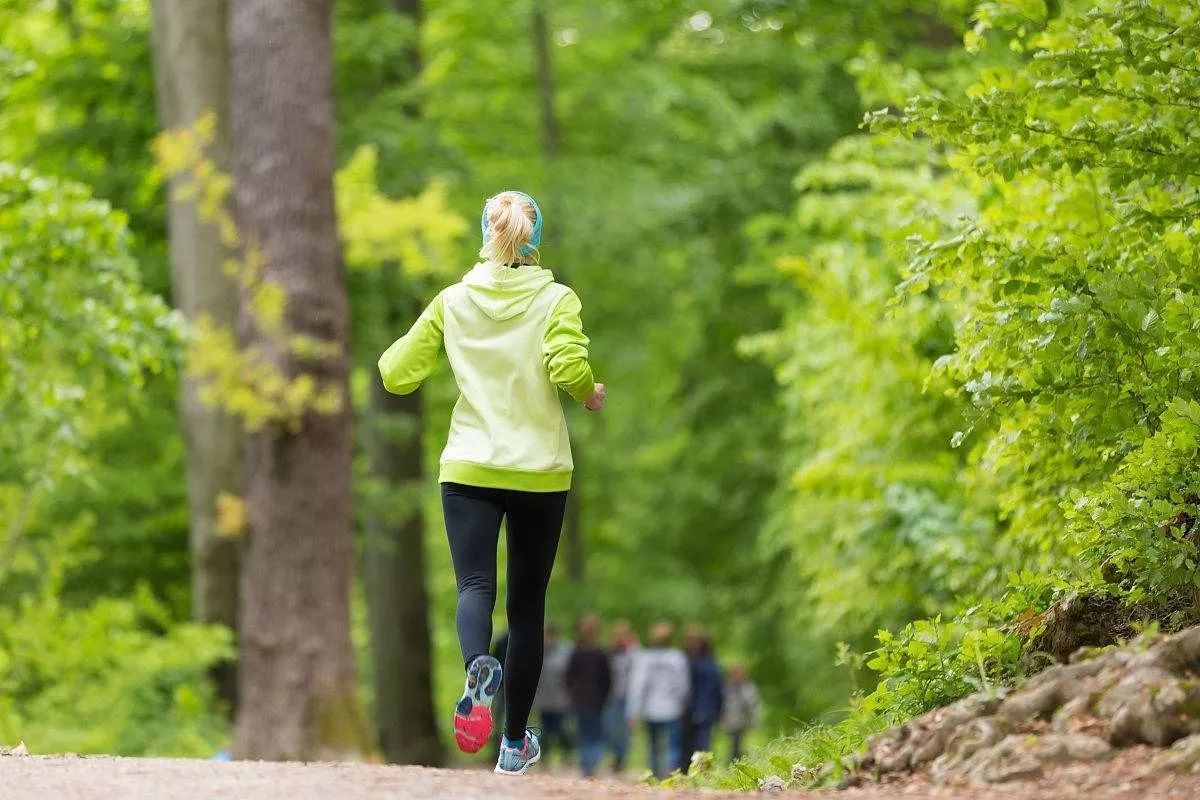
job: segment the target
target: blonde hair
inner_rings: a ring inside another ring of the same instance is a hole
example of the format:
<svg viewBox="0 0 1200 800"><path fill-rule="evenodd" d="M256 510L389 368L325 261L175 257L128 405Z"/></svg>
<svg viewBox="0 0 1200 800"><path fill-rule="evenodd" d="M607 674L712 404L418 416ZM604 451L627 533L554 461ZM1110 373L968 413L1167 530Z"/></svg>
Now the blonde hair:
<svg viewBox="0 0 1200 800"><path fill-rule="evenodd" d="M504 191L488 199L484 208L484 214L488 224L487 234L479 255L490 262L500 264L527 263L536 257L536 250L530 256L523 256L521 249L531 241L537 214L529 198L518 192Z"/></svg>

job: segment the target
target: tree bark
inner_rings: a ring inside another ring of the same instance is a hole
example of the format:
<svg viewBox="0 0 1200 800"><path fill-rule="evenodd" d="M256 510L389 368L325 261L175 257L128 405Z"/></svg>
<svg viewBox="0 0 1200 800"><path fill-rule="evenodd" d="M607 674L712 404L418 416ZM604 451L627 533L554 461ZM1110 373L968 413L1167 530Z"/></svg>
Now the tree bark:
<svg viewBox="0 0 1200 800"><path fill-rule="evenodd" d="M200 402L197 384L185 375L181 384L180 413L185 444L189 506L189 541L192 563L192 610L196 621L223 624L236 631L238 603L239 541L217 534L216 502L220 493L241 494L240 425L220 408ZM160 123L164 129L190 126L207 113L216 114L217 126L209 155L219 170L229 170L227 0L154 0L153 8L156 91ZM194 203L168 200L168 228L174 304L190 319L206 313L217 325L233 329L237 325L237 286L222 272L229 255L213 225L199 218ZM236 666L232 662L217 669L218 693L232 708L236 706Z"/></svg>
<svg viewBox="0 0 1200 800"><path fill-rule="evenodd" d="M264 279L278 283L287 295L286 319L292 331L338 344L337 356L301 362L281 343L260 335L243 305L242 330L251 344L261 347L288 378L307 372L323 385L336 384L344 397L341 412L305 415L298 431L275 429L247 436L245 475L249 530L242 577L239 702L234 747L237 757L306 760L352 758L365 751L366 728L356 696L354 662L350 636L350 591L353 563L351 504L351 426L347 380L347 302L333 198L335 143L331 41L331 0L232 0L230 24L230 98L236 208L243 235L250 246L262 250Z"/></svg>

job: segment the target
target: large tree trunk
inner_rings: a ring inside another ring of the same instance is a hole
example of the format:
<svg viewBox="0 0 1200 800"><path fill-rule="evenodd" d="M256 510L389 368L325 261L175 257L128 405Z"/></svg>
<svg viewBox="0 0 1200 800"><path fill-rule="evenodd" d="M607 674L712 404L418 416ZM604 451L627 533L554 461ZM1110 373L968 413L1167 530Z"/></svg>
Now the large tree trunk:
<svg viewBox="0 0 1200 800"><path fill-rule="evenodd" d="M216 500L221 493L241 494L240 425L220 408L200 402L197 384L185 376L182 382L180 409L186 452L189 503L193 617L201 622L223 624L236 631L238 602L239 541L217 534ZM164 129L189 126L206 113L216 114L217 126L209 155L219 170L229 171L227 0L153 0L156 90L160 122ZM237 321L237 293L235 283L222 272L228 254L214 226L198 217L194 202L169 201L168 222L174 304L191 319L205 313L218 325L233 329ZM233 708L236 698L236 669L233 663L220 667L216 675L220 694Z"/></svg>
<svg viewBox="0 0 1200 800"><path fill-rule="evenodd" d="M324 385L333 382L343 391L343 410L333 414L305 414L299 431L271 430L247 436L245 468L249 530L243 570L240 639L240 699L234 750L239 758L318 759L355 757L364 751L366 730L355 692L355 668L350 636L350 591L353 563L351 504L351 432L347 378L347 303L333 198L335 141L331 54L331 0L233 0L230 30L231 135L233 147L236 209L248 245L262 248L264 279L278 283L287 293L287 322L294 332L338 344L338 356L301 363L281 342L267 341L244 314L241 327L252 343L262 347L289 378L307 372Z"/></svg>
<svg viewBox="0 0 1200 800"><path fill-rule="evenodd" d="M386 482L402 512L367 519L363 551L363 578L370 633L375 701L374 728L385 760L392 763L438 765L444 756L433 711L432 645L425 571L425 521L419 492L423 481L423 406L420 392L398 397L385 391L373 365L375 356L391 342L380 339L370 350L372 384L367 419L366 448L374 476ZM382 296L392 298L375 327L386 337L403 329L420 310L416 302L401 302L405 295L393 265L381 267L376 278ZM394 10L419 24L422 13L421 0L393 0ZM415 41L407 54L413 80L420 73L420 49ZM415 117L422 112L416 103L405 111Z"/></svg>

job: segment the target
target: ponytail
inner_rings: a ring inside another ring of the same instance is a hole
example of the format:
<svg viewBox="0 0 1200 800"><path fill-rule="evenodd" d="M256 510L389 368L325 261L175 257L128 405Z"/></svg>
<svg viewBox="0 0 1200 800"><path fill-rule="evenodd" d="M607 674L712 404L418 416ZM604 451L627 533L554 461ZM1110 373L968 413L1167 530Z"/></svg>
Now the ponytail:
<svg viewBox="0 0 1200 800"><path fill-rule="evenodd" d="M534 255L540 242L541 218L539 209L533 199L524 193L513 191L504 191L488 199L484 207L482 220L483 244L479 256L495 264L512 264L520 262L523 257Z"/></svg>

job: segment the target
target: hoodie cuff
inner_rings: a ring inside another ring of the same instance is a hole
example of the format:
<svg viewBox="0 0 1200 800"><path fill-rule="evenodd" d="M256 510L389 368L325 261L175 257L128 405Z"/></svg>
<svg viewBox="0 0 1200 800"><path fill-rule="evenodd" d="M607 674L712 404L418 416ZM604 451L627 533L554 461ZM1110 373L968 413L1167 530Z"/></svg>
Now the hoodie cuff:
<svg viewBox="0 0 1200 800"><path fill-rule="evenodd" d="M585 364L585 373L579 378L578 382L572 384L566 388L569 394L580 403L585 403L592 395L595 389L594 375L591 369L590 365Z"/></svg>

